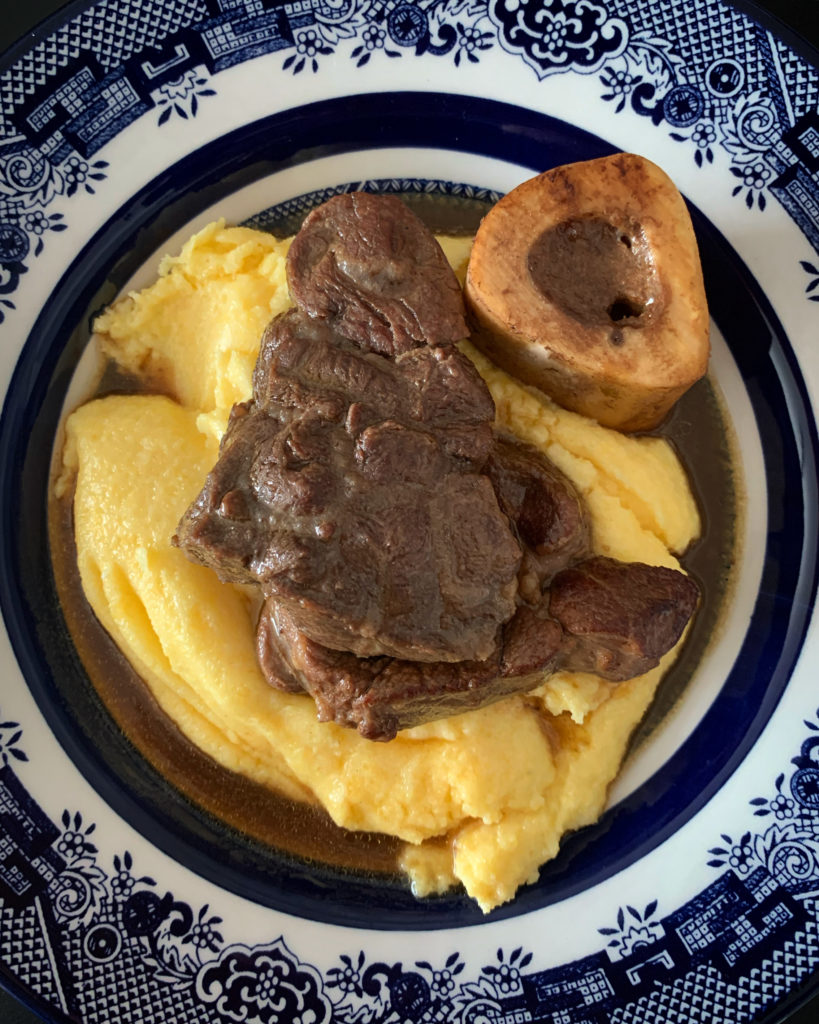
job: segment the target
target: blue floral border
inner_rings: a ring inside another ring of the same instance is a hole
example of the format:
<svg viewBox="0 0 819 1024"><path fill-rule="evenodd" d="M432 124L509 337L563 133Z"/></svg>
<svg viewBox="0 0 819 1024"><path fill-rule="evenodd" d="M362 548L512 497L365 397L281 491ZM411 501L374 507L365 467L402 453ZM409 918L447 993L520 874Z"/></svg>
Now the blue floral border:
<svg viewBox="0 0 819 1024"><path fill-rule="evenodd" d="M819 254L819 73L777 38L743 14L716 0L701 3L583 0L290 0L278 6L259 0L153 0L125 6L115 0L101 0L59 28L0 75L0 322L16 308L12 296L52 232L64 231L71 196L104 187L109 164L95 155L136 118L154 116L159 127L196 117L215 94L218 72L261 55L293 75L315 73L331 54L349 58L351 71L375 61L391 62L431 54L459 66L478 62L496 46L524 61L539 80L569 71L598 75L602 97L616 115L628 110L646 118L687 151L698 168L725 159L733 179L725 193L762 215L773 198L781 204ZM806 298L819 303L819 264L802 260Z"/></svg>
<svg viewBox="0 0 819 1024"><path fill-rule="evenodd" d="M381 962L352 947L325 974L290 949L281 935L259 945L225 944L217 908L191 906L141 872L127 849L105 863L94 843L95 825L69 809L54 823L22 786L13 766L27 759L18 722L0 721L0 813L6 832L0 844L0 958L8 975L60 1012L82 1021L106 1020L106 1008L116 1006L119 1020L181 1024L336 1022L340 1024L457 1021L583 1024L656 1020L751 1021L774 1006L819 967L819 723L805 721L808 732L789 774L779 774L768 793L749 802L758 824L738 837L720 836L706 863L717 872L712 883L686 904L664 915L658 899L644 907L622 906L612 921L599 925L600 949L594 954L550 970L531 970L535 954L522 948L498 949L492 961L477 968L455 951L435 961Z"/></svg>

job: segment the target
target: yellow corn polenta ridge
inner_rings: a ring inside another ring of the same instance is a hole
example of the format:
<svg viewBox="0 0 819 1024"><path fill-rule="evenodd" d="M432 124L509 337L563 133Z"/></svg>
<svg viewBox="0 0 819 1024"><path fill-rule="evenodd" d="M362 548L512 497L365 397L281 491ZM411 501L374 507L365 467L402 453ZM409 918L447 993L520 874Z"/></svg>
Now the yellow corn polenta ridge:
<svg viewBox="0 0 819 1024"><path fill-rule="evenodd" d="M398 863L401 870L410 881L413 894L420 898L445 893L458 884L453 871L453 860L451 846L446 840L430 842L418 845L407 844L400 853Z"/></svg>
<svg viewBox="0 0 819 1024"><path fill-rule="evenodd" d="M67 421L66 461L77 468L74 513L78 568L86 594L97 617L152 690L159 703L191 739L217 759L298 799L311 798L308 790L295 779L271 747L242 743L225 727L231 716L225 716L209 697L206 701L186 673L184 649L193 642L202 642L202 671L257 674L246 598L241 589L220 583L212 571L192 564L168 542L178 519L196 492L216 453L212 445L196 430L192 414L158 395L104 398L81 407ZM191 637L184 616L206 618L210 608L229 650L221 652L221 664L216 664L210 630Z"/></svg>
<svg viewBox="0 0 819 1024"><path fill-rule="evenodd" d="M258 352L260 337L271 318L290 306L284 262L290 241L280 241L267 233L240 227L225 227L222 220L209 225L188 240L178 255L164 257L160 264L160 276L154 284L119 300L97 318L93 326L103 352L129 371L157 375L181 404L208 414L219 409L224 424L232 404L250 399L252 373Z"/></svg>
<svg viewBox="0 0 819 1024"><path fill-rule="evenodd" d="M624 435L557 406L547 398L522 385L492 363L470 343L463 346L485 379L495 400L499 425L548 450L549 456L577 485L591 505L601 504L602 516L595 519L605 521L616 501L630 511L642 529L654 535L664 548L681 554L700 533L699 511L689 488L686 474L672 446L662 438Z"/></svg>
<svg viewBox="0 0 819 1024"><path fill-rule="evenodd" d="M436 234L436 238L456 276L461 286L463 287L474 236Z"/></svg>
<svg viewBox="0 0 819 1024"><path fill-rule="evenodd" d="M529 694L530 699L538 700L545 711L554 716L567 712L574 721L583 722L588 714L593 711L609 697L614 684L590 673L560 670L547 677L542 684Z"/></svg>
<svg viewBox="0 0 819 1024"><path fill-rule="evenodd" d="M540 810L527 814L512 811L490 830L478 822L470 822L456 832L452 842L453 854L452 874L485 911L511 899L521 885L535 881L541 865L556 855L562 835L596 821L604 809L609 787L619 771L629 738L650 704L662 676L673 658L673 653L657 669L612 688L610 699L602 703L581 726L565 718L559 719L560 743L555 756L556 777Z"/></svg>
<svg viewBox="0 0 819 1024"><path fill-rule="evenodd" d="M447 727L437 731L422 727L404 732L388 744L377 744L364 740L351 730L341 730L345 748L345 762L339 768L344 787L337 795L346 805L344 820L356 823L347 827L379 828L414 843L447 832L465 820L477 819L489 824L498 821L511 805L525 812L541 806L544 791L555 773L550 749L535 715L517 698L449 719Z"/></svg>

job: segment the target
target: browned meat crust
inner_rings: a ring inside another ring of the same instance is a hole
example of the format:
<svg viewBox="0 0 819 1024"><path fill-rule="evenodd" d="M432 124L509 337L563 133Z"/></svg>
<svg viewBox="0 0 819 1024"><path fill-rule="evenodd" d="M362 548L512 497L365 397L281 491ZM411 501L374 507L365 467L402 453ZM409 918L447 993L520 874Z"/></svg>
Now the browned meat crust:
<svg viewBox="0 0 819 1024"><path fill-rule="evenodd" d="M475 367L452 343L466 334L460 291L436 241L399 201L357 194L336 198L309 216L288 255L288 280L298 307L276 318L265 331L253 380L253 400L234 408L216 465L178 527L174 542L227 580L259 583L266 599L256 638L260 666L272 686L313 696L320 719L356 728L369 739L391 739L399 729L487 704L509 694L529 690L555 668L588 670L617 681L645 672L677 642L698 601L697 586L680 572L591 557L586 509L571 483L538 450L493 433L494 403Z"/></svg>

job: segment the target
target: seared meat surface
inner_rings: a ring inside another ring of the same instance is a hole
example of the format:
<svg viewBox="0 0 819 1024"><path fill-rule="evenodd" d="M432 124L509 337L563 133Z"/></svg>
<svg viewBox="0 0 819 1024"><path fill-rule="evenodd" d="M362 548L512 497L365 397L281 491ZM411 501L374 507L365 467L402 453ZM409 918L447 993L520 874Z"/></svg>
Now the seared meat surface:
<svg viewBox="0 0 819 1024"><path fill-rule="evenodd" d="M265 601L256 636L259 665L272 686L312 695L320 718L354 728L370 739L391 739L399 729L490 703L511 693L525 692L556 668L589 670L615 681L645 672L677 641L697 603L697 587L682 573L590 557L589 529L584 505L571 483L540 451L493 432L494 403L475 367L452 343L466 335L460 289L436 241L398 200L355 194L338 197L312 213L289 249L288 280L298 307L272 320L262 339L250 402L234 407L216 465L178 526L174 542L225 580L259 584Z"/></svg>
<svg viewBox="0 0 819 1024"><path fill-rule="evenodd" d="M358 729L364 737L374 740L391 740L398 730L489 704L503 697L535 687L542 673L554 669L559 648L560 630L555 623L548 623L529 638L528 650L533 666L525 679L502 672L502 642L497 643L488 659L453 662L422 662L387 657L359 658L350 653L332 650L309 639L296 625L285 609L275 601L268 601L263 608L257 631L257 650L261 667L271 685L293 692L306 691L315 701L319 719Z"/></svg>
<svg viewBox="0 0 819 1024"><path fill-rule="evenodd" d="M468 336L460 287L438 243L422 223L398 198L358 193L337 196L310 213L293 242L288 257L288 282L294 302L310 316L334 321L338 331L364 349L392 356L419 346L452 344Z"/></svg>
<svg viewBox="0 0 819 1024"><path fill-rule="evenodd" d="M492 440L493 402L474 365L453 346L416 348L391 360L362 350L322 322L294 310L274 320L264 335L254 382L254 401L234 410L215 468L177 530L177 542L192 556L214 568L224 580L261 583L265 593L283 603L301 630L326 646L363 655L385 654L420 661L457 661L490 655L500 626L514 613L521 552L483 468Z"/></svg>
<svg viewBox="0 0 819 1024"><path fill-rule="evenodd" d="M591 548L587 516L582 500L568 479L538 450L512 438L497 436L487 459L486 472L494 487L500 505L513 525L522 549L522 561L519 576L520 596L526 601L536 604L553 576L572 562L588 554Z"/></svg>
<svg viewBox="0 0 819 1024"><path fill-rule="evenodd" d="M593 556L558 574L543 600L536 606L522 605L500 631L494 652L486 659L443 663L409 661L387 657L361 658L349 653L332 650L309 639L277 601L266 602L257 630L257 651L262 669L271 684L291 692L307 691L314 699L320 720L357 728L367 739L391 740L398 730L485 705L509 695L533 689L547 673L561 669L592 672L610 681L621 681L650 670L678 640L698 601L697 587L686 575L669 569Z"/></svg>
<svg viewBox="0 0 819 1024"><path fill-rule="evenodd" d="M691 578L675 570L636 563L622 563L610 558L594 557L562 571L552 581L549 594L549 612L562 626L566 639L564 656L573 669L591 672L619 682L641 674L658 664L661 657L676 644L698 603L698 587Z"/></svg>

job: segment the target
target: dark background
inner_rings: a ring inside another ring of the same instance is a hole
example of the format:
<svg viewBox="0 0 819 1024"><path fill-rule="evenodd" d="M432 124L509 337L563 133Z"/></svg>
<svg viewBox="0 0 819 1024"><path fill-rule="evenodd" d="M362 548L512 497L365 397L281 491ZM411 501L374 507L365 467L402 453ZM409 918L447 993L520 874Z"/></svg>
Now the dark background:
<svg viewBox="0 0 819 1024"><path fill-rule="evenodd" d="M780 24L772 23L771 27L781 36L804 52L804 39L819 51L819 0L734 0L737 6L759 16L761 20L769 20L773 16ZM3 0L0 16L0 52L22 37L43 20L61 9L64 5L58 0ZM41 1018L19 1004L0 989L0 1024L37 1024ZM788 1024L819 1024L819 995L810 1002L787 1018ZM735 1024L731 1021L714 1021L710 1024ZM819 63L819 55L813 53L814 62ZM798 1005L799 1000L794 998L794 1004ZM109 1024L117 1024L113 1018Z"/></svg>

